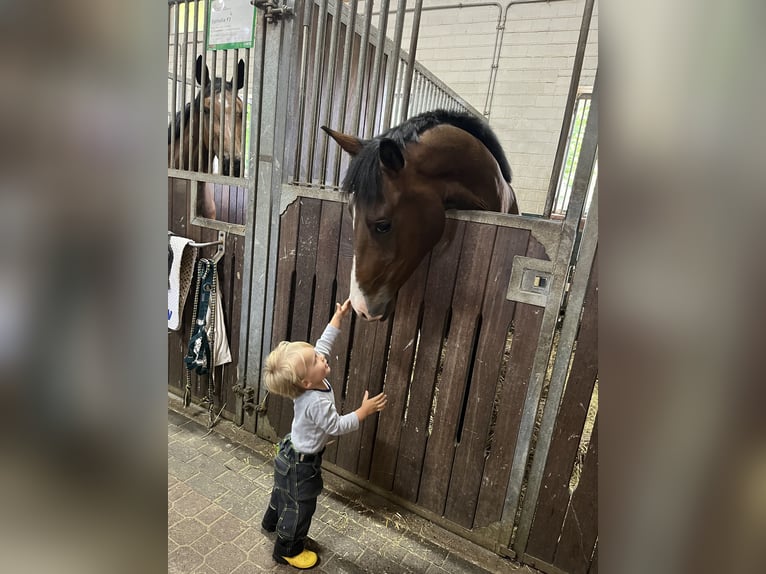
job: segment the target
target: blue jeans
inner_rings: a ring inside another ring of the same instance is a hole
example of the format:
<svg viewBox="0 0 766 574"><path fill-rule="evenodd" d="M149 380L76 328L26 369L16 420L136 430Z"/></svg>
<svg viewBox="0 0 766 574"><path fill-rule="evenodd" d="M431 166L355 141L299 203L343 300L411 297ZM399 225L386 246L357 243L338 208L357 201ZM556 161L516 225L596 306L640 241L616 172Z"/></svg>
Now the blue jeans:
<svg viewBox="0 0 766 574"><path fill-rule="evenodd" d="M274 460L274 485L269 506L263 518L262 525L268 531L277 531L277 538L274 551L274 557L291 557L300 554L304 549L304 545L316 506L317 498L323 489L323 482L321 472L322 452L312 455L299 454L293 447L289 434L280 442L279 451Z"/></svg>

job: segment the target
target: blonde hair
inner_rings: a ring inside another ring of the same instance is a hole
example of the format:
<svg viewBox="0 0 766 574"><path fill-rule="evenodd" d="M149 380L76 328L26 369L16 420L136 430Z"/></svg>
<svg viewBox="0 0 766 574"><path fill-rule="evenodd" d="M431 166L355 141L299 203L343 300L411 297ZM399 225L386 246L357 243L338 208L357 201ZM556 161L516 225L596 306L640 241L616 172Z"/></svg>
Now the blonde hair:
<svg viewBox="0 0 766 574"><path fill-rule="evenodd" d="M310 343L282 341L276 347L268 356L265 362L263 378L269 392L294 399L306 390L300 385L307 371L305 350L314 350Z"/></svg>

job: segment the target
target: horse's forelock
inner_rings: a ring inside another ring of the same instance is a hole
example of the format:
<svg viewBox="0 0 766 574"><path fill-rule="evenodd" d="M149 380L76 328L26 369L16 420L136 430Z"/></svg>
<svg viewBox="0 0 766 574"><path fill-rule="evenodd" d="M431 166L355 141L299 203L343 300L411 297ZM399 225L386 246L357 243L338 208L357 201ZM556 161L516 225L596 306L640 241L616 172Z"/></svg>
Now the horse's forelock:
<svg viewBox="0 0 766 574"><path fill-rule="evenodd" d="M359 153L351 159L343 184L344 191L353 194L355 204L362 208L368 207L375 203L382 195L382 176L379 163L379 140L373 140L366 143Z"/></svg>

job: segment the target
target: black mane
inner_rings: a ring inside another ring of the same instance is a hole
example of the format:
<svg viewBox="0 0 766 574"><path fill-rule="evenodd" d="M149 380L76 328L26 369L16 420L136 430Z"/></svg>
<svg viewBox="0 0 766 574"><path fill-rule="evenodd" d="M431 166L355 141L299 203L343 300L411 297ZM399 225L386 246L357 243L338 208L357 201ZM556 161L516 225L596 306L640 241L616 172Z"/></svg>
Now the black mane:
<svg viewBox="0 0 766 574"><path fill-rule="evenodd" d="M343 183L344 190L355 194L355 200L368 204L374 202L381 192L381 173L379 165L379 152L381 138L393 139L402 151L408 142L418 141L418 136L429 129L441 124L448 124L466 131L481 141L497 161L504 179L510 184L512 176L511 169L496 135L485 121L469 113L443 110L436 110L417 115L371 140L366 140L362 149L351 161Z"/></svg>
<svg viewBox="0 0 766 574"><path fill-rule="evenodd" d="M221 78L217 76L214 81L206 86L204 90L199 92L193 102L186 103L184 109L176 112L175 121L175 128L174 132L172 121L168 127L168 145L173 137L177 141L181 136L181 119L183 116L183 124L185 128L189 126L192 111L198 115L202 99L202 96L206 97L211 94L211 87L214 93L219 93L223 86L227 90L232 90L232 82L228 81L224 84Z"/></svg>

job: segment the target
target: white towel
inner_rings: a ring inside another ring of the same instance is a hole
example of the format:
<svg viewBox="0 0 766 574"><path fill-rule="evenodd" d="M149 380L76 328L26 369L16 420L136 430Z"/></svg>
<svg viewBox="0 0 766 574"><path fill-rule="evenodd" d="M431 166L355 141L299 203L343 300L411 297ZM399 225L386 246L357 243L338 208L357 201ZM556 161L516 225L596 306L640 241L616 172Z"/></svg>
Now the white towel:
<svg viewBox="0 0 766 574"><path fill-rule="evenodd" d="M215 329L212 352L213 354L213 365L216 366L231 362L231 357L226 328L224 320L222 293L220 287L218 275L215 275L216 285L216 306ZM211 310L208 306L206 317L206 321L208 336L210 336L211 316Z"/></svg>
<svg viewBox="0 0 766 574"><path fill-rule="evenodd" d="M168 288L168 328L176 331L180 329L184 306L192 281L198 249L188 244L193 240L178 236L169 236L169 246L173 256L172 264L170 266Z"/></svg>

